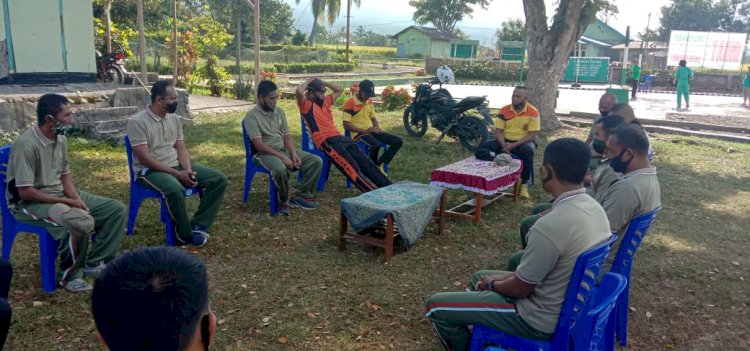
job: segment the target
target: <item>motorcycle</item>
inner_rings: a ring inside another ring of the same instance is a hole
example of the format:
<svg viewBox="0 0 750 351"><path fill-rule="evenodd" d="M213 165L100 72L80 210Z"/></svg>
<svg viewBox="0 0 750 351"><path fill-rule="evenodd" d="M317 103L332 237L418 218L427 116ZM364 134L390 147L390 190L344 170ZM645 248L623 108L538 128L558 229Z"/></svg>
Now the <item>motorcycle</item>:
<svg viewBox="0 0 750 351"><path fill-rule="evenodd" d="M461 145L473 152L478 146L489 139L489 129L493 123L492 118L486 105L486 97L470 96L458 101L453 98L448 90L442 87L442 81L437 80L421 83L415 87L415 96L411 105L404 111L403 120L404 126L408 134L412 136L422 136L426 133L428 122L435 128L442 132L436 143L440 142L446 135L460 141ZM466 112L475 108L483 118L483 120ZM434 84L439 84L439 89L433 89Z"/></svg>
<svg viewBox="0 0 750 351"><path fill-rule="evenodd" d="M103 54L96 49L97 75L97 79L102 82L106 83L111 82L117 84L123 84L127 71L124 65L124 60L125 54L122 52L118 52Z"/></svg>

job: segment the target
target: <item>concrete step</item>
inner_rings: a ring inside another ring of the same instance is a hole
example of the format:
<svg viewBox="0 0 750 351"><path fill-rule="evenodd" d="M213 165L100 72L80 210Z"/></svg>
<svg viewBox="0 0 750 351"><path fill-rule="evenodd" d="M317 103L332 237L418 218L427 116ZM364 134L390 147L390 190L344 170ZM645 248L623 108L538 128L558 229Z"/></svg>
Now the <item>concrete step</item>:
<svg viewBox="0 0 750 351"><path fill-rule="evenodd" d="M105 131L125 131L126 127L127 127L128 119L121 119L117 120L98 121L94 123L93 130L97 133L101 133Z"/></svg>
<svg viewBox="0 0 750 351"><path fill-rule="evenodd" d="M99 121L118 120L124 118L129 118L141 110L135 106L125 106L123 107L101 107L85 109L81 110L76 113L76 119L80 119L82 123L92 123Z"/></svg>

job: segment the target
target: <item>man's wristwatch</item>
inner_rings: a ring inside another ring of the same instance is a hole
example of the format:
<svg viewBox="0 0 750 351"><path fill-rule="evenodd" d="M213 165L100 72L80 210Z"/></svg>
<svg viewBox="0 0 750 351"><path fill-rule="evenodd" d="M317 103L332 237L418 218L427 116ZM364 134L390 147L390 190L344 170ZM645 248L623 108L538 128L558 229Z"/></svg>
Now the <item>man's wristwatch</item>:
<svg viewBox="0 0 750 351"><path fill-rule="evenodd" d="M494 280L490 280L487 284L486 289L484 290L490 291L494 291Z"/></svg>

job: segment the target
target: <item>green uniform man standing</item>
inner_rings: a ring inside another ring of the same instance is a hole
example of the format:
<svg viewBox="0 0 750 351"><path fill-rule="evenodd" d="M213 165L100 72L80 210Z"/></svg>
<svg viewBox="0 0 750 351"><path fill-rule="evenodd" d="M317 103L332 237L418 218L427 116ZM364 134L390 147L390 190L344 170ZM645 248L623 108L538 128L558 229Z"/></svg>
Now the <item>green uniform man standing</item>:
<svg viewBox="0 0 750 351"><path fill-rule="evenodd" d="M73 292L91 291L93 287L82 278L84 273L91 278L97 278L104 269L107 263L114 259L124 234L126 215L126 206L118 201L77 191L72 179L69 165L67 140L64 134L66 125L72 123L72 115L69 101L66 97L55 94L46 94L39 99L37 107L38 123L21 134L12 146L7 173L8 184L6 192L7 202L15 218L22 223L45 227L58 244L59 267L56 279L66 290ZM89 243L94 233L97 237L89 249Z"/></svg>
<svg viewBox="0 0 750 351"><path fill-rule="evenodd" d="M685 100L686 108L689 109L689 98L690 82L693 78L693 73L691 69L686 66L686 60L682 60L679 62L679 66L675 74L674 84L676 84L677 94L677 109L681 109L681 99L683 95Z"/></svg>
<svg viewBox="0 0 750 351"><path fill-rule="evenodd" d="M631 96L631 100L635 100L637 99L636 94L640 83L641 75L641 68L636 60L635 62L634 60L631 70L631 79L632 87Z"/></svg>

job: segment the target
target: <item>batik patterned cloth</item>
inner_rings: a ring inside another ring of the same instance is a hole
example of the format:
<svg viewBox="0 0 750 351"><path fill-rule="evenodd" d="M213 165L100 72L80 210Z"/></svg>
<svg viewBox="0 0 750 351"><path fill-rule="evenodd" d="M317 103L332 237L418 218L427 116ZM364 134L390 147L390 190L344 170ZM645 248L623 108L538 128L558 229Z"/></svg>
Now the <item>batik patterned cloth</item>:
<svg viewBox="0 0 750 351"><path fill-rule="evenodd" d="M407 247L412 245L420 238L438 206L443 192L442 188L408 181L401 181L388 186L374 190L353 198L342 199L340 203L344 215L355 230L359 231L375 224L384 218L389 214L393 215L395 224Z"/></svg>
<svg viewBox="0 0 750 351"><path fill-rule="evenodd" d="M462 189L481 194L491 196L512 187L518 179L522 170L522 163L517 160L515 160L506 166L500 166L492 161L486 161L478 160L473 156L440 168L433 170L431 174L431 185L454 189Z"/></svg>

